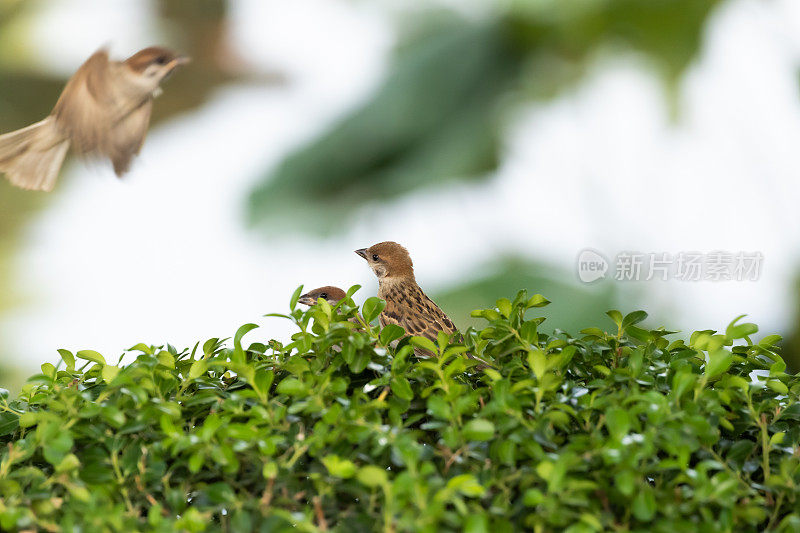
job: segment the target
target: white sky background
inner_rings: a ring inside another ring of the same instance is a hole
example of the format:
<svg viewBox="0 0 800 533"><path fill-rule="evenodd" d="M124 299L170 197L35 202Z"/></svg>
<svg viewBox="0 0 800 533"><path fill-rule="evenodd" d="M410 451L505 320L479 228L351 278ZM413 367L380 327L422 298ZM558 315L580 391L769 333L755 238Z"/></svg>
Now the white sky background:
<svg viewBox="0 0 800 533"><path fill-rule="evenodd" d="M712 18L700 57L681 83L681 121L670 123L661 84L645 64L629 58L602 60L580 87L551 102L529 107L508 134L506 159L495 180L476 185L451 185L402 197L389 204L367 206L355 224L341 236L325 239L292 236L268 240L243 230L243 204L265 167L325 129L336 118L369 96L382 79L393 40L391 17L374 3L330 0L271 2L237 1L231 20L232 43L245 58L267 71L284 71L291 82L284 87L245 86L224 88L203 108L152 131L130 175L120 183L107 168L74 164L65 169L54 202L28 229L15 271L30 304L0 319L0 336L18 364L32 367L57 358L56 348L100 350L110 361L135 342L170 343L181 348L215 336L231 336L239 325L251 321L265 326L247 336L287 338L292 324L261 315L285 310L295 286L364 284L359 299L375 293L376 280L352 250L391 238L410 248L420 283L431 291L460 283L494 255L513 251L573 270L578 251L591 246L612 257L620 251L664 252L728 250L762 251L765 261L760 282L671 282L627 283L634 307L669 312L674 325L685 329L724 328L733 317L744 312L767 333L787 327L793 308L792 279L800 264L800 223L795 213L800 202L800 92L800 2L741 0L729 3ZM98 1L53 1L32 28L43 66L71 73L99 44L113 42L119 56L158 39L147 27L148 4L129 1L109 2L115 9L97 9ZM451 239L433 239L430 227L449 227ZM403 226L390 223L402 212Z"/></svg>

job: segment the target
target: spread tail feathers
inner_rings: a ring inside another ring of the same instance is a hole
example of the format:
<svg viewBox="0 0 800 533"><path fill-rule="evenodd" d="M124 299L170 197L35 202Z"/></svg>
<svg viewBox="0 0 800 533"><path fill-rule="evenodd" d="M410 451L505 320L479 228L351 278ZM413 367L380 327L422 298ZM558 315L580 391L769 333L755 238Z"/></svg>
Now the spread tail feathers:
<svg viewBox="0 0 800 533"><path fill-rule="evenodd" d="M11 183L22 188L32 190L51 191L54 186L70 143L67 137L59 132L53 117L49 117L41 121L25 128L5 134L0 136L0 174L5 174Z"/></svg>

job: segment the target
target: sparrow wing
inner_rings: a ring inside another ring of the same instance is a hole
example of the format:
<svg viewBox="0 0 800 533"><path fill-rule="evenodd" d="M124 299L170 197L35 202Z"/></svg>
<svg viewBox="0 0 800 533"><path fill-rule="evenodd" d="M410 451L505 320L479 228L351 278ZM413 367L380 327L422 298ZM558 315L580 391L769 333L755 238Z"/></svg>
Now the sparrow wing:
<svg viewBox="0 0 800 533"><path fill-rule="evenodd" d="M439 330L452 335L456 330L455 326L446 314L431 300L426 296L418 286L402 287L390 291L385 298L386 306L380 316L380 321L382 328L389 324L401 325L407 334L415 336L422 336L434 341L437 341ZM425 356L432 356L427 351L415 348L416 355Z"/></svg>
<svg viewBox="0 0 800 533"><path fill-rule="evenodd" d="M403 324L401 315L398 311L396 303L386 300L386 306L379 316L379 322L382 328L390 324L398 325L405 328Z"/></svg>
<svg viewBox="0 0 800 533"><path fill-rule="evenodd" d="M437 305L415 284L406 286L393 287L380 295L386 302L386 306L379 317L381 328L391 323L401 326L408 335L425 337L436 342L440 331L451 335L458 332L455 326L443 310ZM481 362L475 367L482 370L493 366L482 359L466 352L467 357ZM414 352L417 357L434 357L430 351L414 346ZM459 343L464 341L460 333L456 339Z"/></svg>
<svg viewBox="0 0 800 533"><path fill-rule="evenodd" d="M139 153L143 145L149 125L152 109L152 100L147 100L136 109L114 125L110 131L109 144L110 151L107 155L111 158L116 175L120 177L128 171L133 157Z"/></svg>
<svg viewBox="0 0 800 533"><path fill-rule="evenodd" d="M444 311L421 291L422 296L421 301L418 307L414 307L414 314L418 316L418 321L423 323L425 327L422 332L416 334L433 340L437 339L441 330L451 336L456 331L456 327Z"/></svg>
<svg viewBox="0 0 800 533"><path fill-rule="evenodd" d="M108 146L109 132L115 116L119 114L110 82L110 64L107 50L101 49L91 56L78 70L67 83L52 113L60 130L69 137L75 150L80 154L105 153Z"/></svg>

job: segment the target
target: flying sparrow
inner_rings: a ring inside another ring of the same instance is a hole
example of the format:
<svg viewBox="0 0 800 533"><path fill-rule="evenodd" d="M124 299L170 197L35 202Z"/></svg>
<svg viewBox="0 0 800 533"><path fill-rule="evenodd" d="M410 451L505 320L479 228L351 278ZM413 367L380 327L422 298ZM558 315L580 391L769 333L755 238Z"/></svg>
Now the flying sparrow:
<svg viewBox="0 0 800 533"><path fill-rule="evenodd" d="M422 336L436 342L440 330L449 335L458 332L452 321L423 291L417 283L414 274L412 261L408 252L404 247L394 242L389 241L376 244L369 248L356 250L355 253L364 258L377 277L379 282L378 297L385 301L386 305L379 317L380 326L384 327L388 324L400 325L409 335ZM434 354L416 347L415 352L418 356L429 357Z"/></svg>
<svg viewBox="0 0 800 533"><path fill-rule="evenodd" d="M316 304L319 297L327 301L331 306L335 306L340 301L346 297L346 293L340 288L333 286L324 286L305 293L298 298L298 303L300 303L308 306L312 306Z"/></svg>
<svg viewBox="0 0 800 533"><path fill-rule="evenodd" d="M111 161L118 177L128 171L132 159L141 149L149 124L153 98L160 93L160 84L177 67L188 62L188 58L162 47L150 47L140 51L124 61L110 61L106 49L99 50L84 63L67 83L51 114L43 120L25 128L0 136L0 173L4 173L12 184L26 189L52 191L61 166L69 147L82 156L108 157Z"/></svg>

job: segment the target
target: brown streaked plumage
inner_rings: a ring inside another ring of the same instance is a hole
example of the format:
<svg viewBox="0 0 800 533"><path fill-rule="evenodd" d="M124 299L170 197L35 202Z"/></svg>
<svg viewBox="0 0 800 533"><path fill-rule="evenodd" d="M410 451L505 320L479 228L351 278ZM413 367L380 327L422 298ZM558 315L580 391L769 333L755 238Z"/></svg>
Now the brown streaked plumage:
<svg viewBox="0 0 800 533"><path fill-rule="evenodd" d="M320 297L321 298L327 301L331 306L335 306L340 301L346 297L345 291L338 287L332 286L324 286L305 293L298 298L298 303L310 306L315 305Z"/></svg>
<svg viewBox="0 0 800 533"><path fill-rule="evenodd" d="M414 274L412 261L406 249L397 243L388 240L365 249L356 250L356 253L365 259L379 280L378 297L386 301L386 306L380 315L379 320L382 327L391 324L400 325L409 335L422 336L435 341L440 330L450 335L458 331L452 321L423 291L417 283ZM419 356L429 357L433 354L415 347L415 353Z"/></svg>
<svg viewBox="0 0 800 533"><path fill-rule="evenodd" d="M110 61L107 50L101 49L90 57L68 81L50 116L31 126L0 136L0 173L4 173L11 183L24 189L50 191L54 186L67 151L70 147L81 156L106 157L111 160L116 174L121 176L128 171L132 159L141 150L149 124L153 100L160 90L160 84L175 68L189 60L165 48L151 47L140 51L124 61Z"/></svg>

